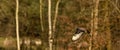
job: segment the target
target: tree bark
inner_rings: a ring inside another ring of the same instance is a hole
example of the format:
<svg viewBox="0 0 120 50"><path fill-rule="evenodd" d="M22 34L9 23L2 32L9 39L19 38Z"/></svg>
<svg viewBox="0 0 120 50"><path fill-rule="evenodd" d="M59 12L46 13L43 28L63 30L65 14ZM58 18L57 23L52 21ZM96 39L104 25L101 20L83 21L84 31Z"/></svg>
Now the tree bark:
<svg viewBox="0 0 120 50"><path fill-rule="evenodd" d="M94 9L93 14L94 12L93 16L94 20L93 18L94 22L94 34L95 38L98 32L97 29L98 31L98 10L99 4L99 0L94 0L92 1L96 4L95 5Z"/></svg>
<svg viewBox="0 0 120 50"><path fill-rule="evenodd" d="M60 0L58 0L56 4L55 13L55 15L53 23L53 33L54 33L56 28L54 27L56 27L56 23L58 15L58 11Z"/></svg>
<svg viewBox="0 0 120 50"><path fill-rule="evenodd" d="M53 35L56 35L55 34L56 29L56 25L58 14L59 6L60 0L57 0L57 2L55 8L55 13L53 23ZM54 40L54 36L53 37Z"/></svg>
<svg viewBox="0 0 120 50"><path fill-rule="evenodd" d="M42 6L43 8L42 4L43 6L42 0L38 0L40 1L40 18L41 30L44 31L43 21L42 17L43 19L42 10L43 9Z"/></svg>
<svg viewBox="0 0 120 50"><path fill-rule="evenodd" d="M52 45L53 41L52 36L52 29L51 25L52 27L51 20L51 0L48 0L48 17L49 29L49 50L52 50Z"/></svg>
<svg viewBox="0 0 120 50"><path fill-rule="evenodd" d="M94 45L92 44L94 39L95 42L96 36L98 32L97 29L98 31L98 10L99 4L99 0L93 0L94 6L92 10L91 17L92 21L91 19L91 32L90 36L91 34L90 43L89 50L93 50L92 46Z"/></svg>
<svg viewBox="0 0 120 50"><path fill-rule="evenodd" d="M94 30L93 25L94 27L93 22L94 22L93 19L93 8L91 14L91 20L92 18L91 23L91 30L90 34L91 38L90 36L90 40L89 44L90 42L89 50L92 50L92 47L93 43L92 45L93 35L93 28Z"/></svg>
<svg viewBox="0 0 120 50"><path fill-rule="evenodd" d="M104 15L105 23L107 24L105 24L107 36L107 50L111 50L111 37L110 26L109 17L108 4L108 0L106 0L105 4L106 2L105 7L105 17Z"/></svg>
<svg viewBox="0 0 120 50"><path fill-rule="evenodd" d="M20 50L20 46L19 37L19 19L18 21L19 17L18 19L19 6L19 0L16 0L16 15L15 13L16 19L16 30L17 42L17 50Z"/></svg>

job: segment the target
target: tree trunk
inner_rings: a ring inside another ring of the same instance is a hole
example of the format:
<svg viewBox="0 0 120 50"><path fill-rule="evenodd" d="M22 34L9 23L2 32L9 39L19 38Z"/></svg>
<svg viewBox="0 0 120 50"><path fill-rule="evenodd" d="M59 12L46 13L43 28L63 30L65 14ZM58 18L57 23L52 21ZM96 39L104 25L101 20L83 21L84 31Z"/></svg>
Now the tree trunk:
<svg viewBox="0 0 120 50"><path fill-rule="evenodd" d="M92 45L93 35L93 25L94 27L93 22L94 22L93 19L93 8L91 14L91 20L92 18L91 23L91 30L90 34L91 38L90 36L90 40L89 44L90 42L89 50L92 50L92 47L93 43Z"/></svg>
<svg viewBox="0 0 120 50"><path fill-rule="evenodd" d="M41 30L44 31L43 23L43 19L41 18L43 18L42 11L43 7L42 9L43 5L42 0L38 0L40 1L40 18Z"/></svg>
<svg viewBox="0 0 120 50"><path fill-rule="evenodd" d="M105 17L104 15L105 23L107 24L105 24L107 36L107 50L111 50L111 36L110 27L109 18L108 5L108 0L106 0L105 9Z"/></svg>
<svg viewBox="0 0 120 50"><path fill-rule="evenodd" d="M48 17L49 29L49 50L52 50L52 45L53 41L52 36L52 29L51 25L52 27L51 22L51 0L48 0Z"/></svg>
<svg viewBox="0 0 120 50"><path fill-rule="evenodd" d="M55 15L53 23L53 34L55 32L56 22L58 14L58 11L60 0L58 0L56 4L55 13Z"/></svg>
<svg viewBox="0 0 120 50"><path fill-rule="evenodd" d="M17 50L20 50L20 46L19 37L19 25L18 14L19 10L18 12L19 8L19 0L16 0L16 15L15 13L16 17L16 30L17 42Z"/></svg>
<svg viewBox="0 0 120 50"><path fill-rule="evenodd" d="M56 22L58 14L58 11L60 0L58 0L56 4L55 13L55 15L53 23L53 34L55 32Z"/></svg>
<svg viewBox="0 0 120 50"><path fill-rule="evenodd" d="M95 5L94 9L93 14L94 12L93 16L94 20L93 18L94 22L94 34L95 38L98 32L97 29L98 31L98 10L99 4L99 0L94 0L92 1L96 4Z"/></svg>
<svg viewBox="0 0 120 50"><path fill-rule="evenodd" d="M58 15L59 6L60 0L57 0L55 11L55 13L53 23L53 35L55 35L56 27L56 23ZM55 46L54 48L56 48ZM53 37L54 39L54 36Z"/></svg>
<svg viewBox="0 0 120 50"><path fill-rule="evenodd" d="M92 46L94 45L91 43L95 42L96 36L98 32L97 29L98 31L98 12L99 0L93 0L94 6L92 10L91 17L92 21L91 19L91 34L90 43L89 50L93 50ZM94 40L94 41L93 42L93 40Z"/></svg>

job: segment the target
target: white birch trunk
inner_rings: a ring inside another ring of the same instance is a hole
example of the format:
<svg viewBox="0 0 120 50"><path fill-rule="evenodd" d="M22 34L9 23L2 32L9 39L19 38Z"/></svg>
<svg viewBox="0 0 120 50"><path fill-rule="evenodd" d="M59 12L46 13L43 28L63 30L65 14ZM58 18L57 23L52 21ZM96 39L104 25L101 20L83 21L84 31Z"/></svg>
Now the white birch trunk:
<svg viewBox="0 0 120 50"><path fill-rule="evenodd" d="M20 50L20 46L19 35L19 22L18 18L19 6L19 0L16 0L16 15L15 13L16 19L16 30L17 42L17 50Z"/></svg>
<svg viewBox="0 0 120 50"><path fill-rule="evenodd" d="M42 9L43 6L41 5L43 5L42 0L38 0L40 1L40 18L41 30L44 31L43 23L43 19L41 18L43 18L42 11L43 7Z"/></svg>
<svg viewBox="0 0 120 50"><path fill-rule="evenodd" d="M49 50L52 50L52 45L53 41L52 36L52 29L51 25L52 27L51 20L51 0L48 0L48 17L49 29Z"/></svg>
<svg viewBox="0 0 120 50"><path fill-rule="evenodd" d="M91 17L92 18L91 23L91 32L90 45L89 50L92 50L92 45L93 47L92 41L93 43L93 38L96 38L96 36L98 32L97 29L98 31L98 10L99 4L99 0L93 0L94 6L92 10Z"/></svg>
<svg viewBox="0 0 120 50"><path fill-rule="evenodd" d="M58 0L56 4L55 13L55 15L53 23L53 32L55 32L56 22L58 15L58 11L60 0Z"/></svg>

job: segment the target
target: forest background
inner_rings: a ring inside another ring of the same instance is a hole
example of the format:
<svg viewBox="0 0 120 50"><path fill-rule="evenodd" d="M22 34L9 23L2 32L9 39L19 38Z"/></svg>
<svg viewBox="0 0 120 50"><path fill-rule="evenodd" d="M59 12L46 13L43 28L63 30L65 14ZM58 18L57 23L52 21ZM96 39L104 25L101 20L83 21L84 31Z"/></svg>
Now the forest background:
<svg viewBox="0 0 120 50"><path fill-rule="evenodd" d="M43 44L38 47L43 50L48 49L50 44L49 43L52 37L53 42L52 44L53 50L64 50L69 49L67 50L73 49L71 50L76 50L77 47L72 45L69 46L68 44L71 43L71 38L74 33L75 33L75 29L78 27L82 27L88 29L91 33L92 37L87 37L87 35L84 39L90 44L89 47L84 47L81 49L89 49L91 48L93 50L106 50L104 49L113 50L119 50L120 48L120 0L51 0L51 14L49 14L49 9L48 9L50 6L48 2L48 0L19 0L19 11L18 15L19 23L19 38L21 39L25 38L34 39L40 39L42 43ZM0 46L3 47L4 43L4 42L6 39L8 37L10 42L12 40L10 38L15 39L16 39L16 22L15 18L16 8L16 0L0 0L0 38ZM50 29L49 16L51 19L51 36L49 33ZM8 46L10 46L9 44ZM43 2L40 2L41 1Z"/></svg>

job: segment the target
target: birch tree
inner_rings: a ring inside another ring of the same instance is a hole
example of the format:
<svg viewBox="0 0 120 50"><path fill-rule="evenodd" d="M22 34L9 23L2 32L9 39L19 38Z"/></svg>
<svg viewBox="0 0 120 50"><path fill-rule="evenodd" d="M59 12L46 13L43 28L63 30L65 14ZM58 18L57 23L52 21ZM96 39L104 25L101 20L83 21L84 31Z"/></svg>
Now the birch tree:
<svg viewBox="0 0 120 50"><path fill-rule="evenodd" d="M91 17L92 18L91 23L91 32L90 45L89 50L92 50L92 46L93 44L92 43L94 38L94 41L98 32L97 30L98 28L98 12L99 0L93 0L94 6L92 10Z"/></svg>
<svg viewBox="0 0 120 50"><path fill-rule="evenodd" d="M40 0L39 0L40 2L40 18L41 30L44 31L43 23L43 19L41 18L43 18L42 11L43 7L43 3L42 2L44 1Z"/></svg>
<svg viewBox="0 0 120 50"><path fill-rule="evenodd" d="M60 0L57 0L55 11L54 19L53 24L53 33L54 33L56 28L54 27L56 27L56 23L58 15L58 12Z"/></svg>
<svg viewBox="0 0 120 50"><path fill-rule="evenodd" d="M20 50L20 46L19 37L19 22L18 18L19 6L19 0L16 0L16 15L15 13L16 19L16 30L17 42L17 50Z"/></svg>
<svg viewBox="0 0 120 50"><path fill-rule="evenodd" d="M107 46L107 50L111 50L111 37L110 26L109 17L108 4L108 0L106 0L105 3L105 17L104 15L105 23L107 24L105 24L107 35L107 40L108 38L107 43L108 43Z"/></svg>
<svg viewBox="0 0 120 50"><path fill-rule="evenodd" d="M51 25L52 27L51 20L51 0L48 0L48 17L49 29L49 50L52 50L52 45L53 41L52 36L52 29Z"/></svg>
<svg viewBox="0 0 120 50"><path fill-rule="evenodd" d="M93 10L92 8L91 17L91 33L90 34L91 38L90 36L90 40L89 44L90 42L89 50L92 50L92 47L93 43L92 45L93 35L93 28L94 30L93 25L94 27L93 22L94 22L93 17Z"/></svg>
<svg viewBox="0 0 120 50"><path fill-rule="evenodd" d="M96 36L98 32L97 33L98 25L98 12L99 0L94 0L92 1L96 4L95 5L94 9L93 14L94 12L93 16L94 20L93 18L94 22L93 21L94 24L94 34L95 38Z"/></svg>
<svg viewBox="0 0 120 50"><path fill-rule="evenodd" d="M56 28L56 24L58 15L59 6L60 0L57 0L57 2L55 8L55 13L53 23L53 34L55 35ZM53 37L54 39L54 36Z"/></svg>

